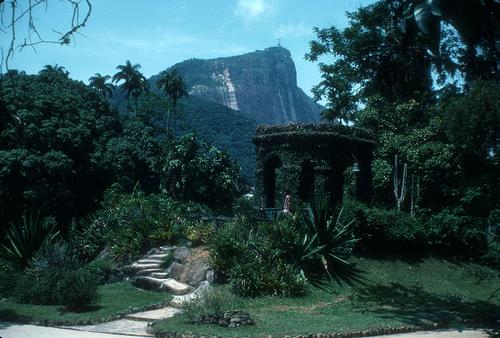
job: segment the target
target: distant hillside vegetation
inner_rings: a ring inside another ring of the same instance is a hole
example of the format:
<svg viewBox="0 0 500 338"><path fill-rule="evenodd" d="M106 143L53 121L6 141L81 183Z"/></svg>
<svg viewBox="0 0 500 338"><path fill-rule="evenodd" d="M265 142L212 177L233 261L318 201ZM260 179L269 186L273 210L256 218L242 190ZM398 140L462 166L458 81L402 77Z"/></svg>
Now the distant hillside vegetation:
<svg viewBox="0 0 500 338"><path fill-rule="evenodd" d="M185 133L194 131L203 139L208 143L213 145L222 150L228 151L231 155L240 165L242 169L242 175L248 183L253 183L254 179L255 157L255 148L252 142L252 138L256 128L257 122L247 117L244 113L230 109L220 104L193 97L187 99L183 99L180 105L182 111L179 115L177 125L178 131Z"/></svg>

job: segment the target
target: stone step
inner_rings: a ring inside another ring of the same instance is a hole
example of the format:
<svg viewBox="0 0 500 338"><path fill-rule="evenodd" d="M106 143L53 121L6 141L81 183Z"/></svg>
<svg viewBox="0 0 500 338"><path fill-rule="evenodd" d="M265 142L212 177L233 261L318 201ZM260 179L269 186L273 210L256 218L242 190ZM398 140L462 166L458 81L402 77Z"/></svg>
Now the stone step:
<svg viewBox="0 0 500 338"><path fill-rule="evenodd" d="M170 306L174 307L175 308L181 309L185 303L187 303L197 298L210 288L210 283L207 281L202 281L199 285L193 292L183 295L174 295L171 301L170 302Z"/></svg>
<svg viewBox="0 0 500 338"><path fill-rule="evenodd" d="M143 321L149 322L157 320L162 320L171 318L177 314L183 312L177 308L169 307L159 309L141 312L127 315L125 318L134 320Z"/></svg>
<svg viewBox="0 0 500 338"><path fill-rule="evenodd" d="M151 275L155 273L165 273L165 270L160 268L149 268L151 269L146 269L137 271L135 274L135 275L140 276L146 276Z"/></svg>
<svg viewBox="0 0 500 338"><path fill-rule="evenodd" d="M151 275L149 276L156 278L167 278L169 277L169 273L168 272L160 271L155 271L148 274Z"/></svg>
<svg viewBox="0 0 500 338"><path fill-rule="evenodd" d="M125 270L130 270L134 272L141 270L150 269L155 269L160 267L160 264L158 263L152 263L142 264L134 263L124 267Z"/></svg>
<svg viewBox="0 0 500 338"><path fill-rule="evenodd" d="M183 295L192 291L192 287L186 284L177 281L171 278L157 278L149 276L139 276L131 280L134 286L148 290L153 290L174 293L172 294L179 295Z"/></svg>
<svg viewBox="0 0 500 338"><path fill-rule="evenodd" d="M155 290L159 291L162 287L162 283L167 281L169 279L167 278L156 278L149 276L139 276L132 279L132 284L142 289L151 290Z"/></svg>
<svg viewBox="0 0 500 338"><path fill-rule="evenodd" d="M160 258L152 259L148 258L144 258L135 262L135 264L157 264L161 265L164 261L164 260Z"/></svg>
<svg viewBox="0 0 500 338"><path fill-rule="evenodd" d="M164 291L170 292L176 295L184 295L190 293L192 289L192 287L184 283L179 282L174 279L170 278L167 279L161 283L161 290L166 290Z"/></svg>
<svg viewBox="0 0 500 338"><path fill-rule="evenodd" d="M159 254L152 254L145 257L147 259L162 259L162 260L171 255L171 253L169 252L165 253Z"/></svg>
<svg viewBox="0 0 500 338"><path fill-rule="evenodd" d="M166 291L167 290L162 290L162 283L168 280L169 279L153 278L155 277L145 276L140 276L133 279L132 280L133 285L140 288L148 290L162 291Z"/></svg>

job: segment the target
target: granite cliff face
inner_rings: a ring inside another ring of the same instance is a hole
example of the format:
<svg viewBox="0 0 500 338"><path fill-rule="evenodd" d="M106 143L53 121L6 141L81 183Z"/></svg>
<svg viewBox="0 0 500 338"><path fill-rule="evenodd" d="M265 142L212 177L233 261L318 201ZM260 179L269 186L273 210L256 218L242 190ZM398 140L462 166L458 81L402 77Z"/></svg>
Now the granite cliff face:
<svg viewBox="0 0 500 338"><path fill-rule="evenodd" d="M261 124L280 124L292 122L314 122L319 121L321 107L310 98L297 86L295 65L288 50L281 47L272 47L264 50L237 56L204 60L192 59L184 61L173 66L186 82L190 96L219 103L234 110L240 111Z"/></svg>

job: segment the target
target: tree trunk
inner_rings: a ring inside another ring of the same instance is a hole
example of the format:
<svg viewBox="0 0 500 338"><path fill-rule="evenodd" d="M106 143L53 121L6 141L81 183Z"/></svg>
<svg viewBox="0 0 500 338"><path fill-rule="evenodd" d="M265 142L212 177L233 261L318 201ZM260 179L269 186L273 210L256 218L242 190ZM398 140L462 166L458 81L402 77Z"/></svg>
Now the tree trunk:
<svg viewBox="0 0 500 338"><path fill-rule="evenodd" d="M393 180L394 188L394 193L396 201L397 210L399 211L401 210L401 206L405 198L406 192L407 169L407 165L405 162L403 170L403 175L401 180L399 180L398 167L398 157L399 156L395 155L394 168L394 176Z"/></svg>

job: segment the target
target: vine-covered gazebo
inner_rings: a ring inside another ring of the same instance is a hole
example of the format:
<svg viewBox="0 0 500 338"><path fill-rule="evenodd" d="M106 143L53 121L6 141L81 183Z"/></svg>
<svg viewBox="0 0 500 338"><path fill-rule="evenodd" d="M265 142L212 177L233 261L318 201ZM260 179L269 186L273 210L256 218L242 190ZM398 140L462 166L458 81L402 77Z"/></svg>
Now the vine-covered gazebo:
<svg viewBox="0 0 500 338"><path fill-rule="evenodd" d="M290 191L293 203L310 201L314 196L323 195L329 195L333 204L341 201L343 196L344 182L344 172L351 167L356 177L356 198L365 202L370 200L372 187L372 175L371 166L373 149L375 144L371 133L362 129L328 123L318 124L293 124L273 126L258 126L253 140L256 146L256 182L255 195L260 208L281 208L285 191Z"/></svg>

